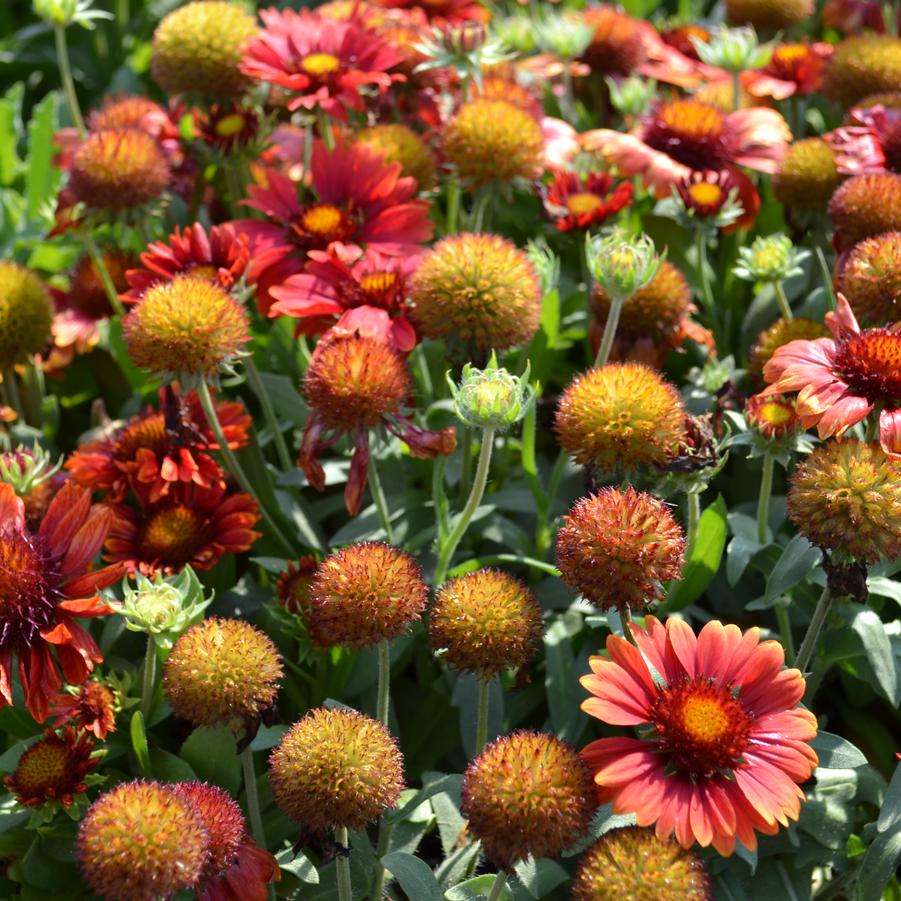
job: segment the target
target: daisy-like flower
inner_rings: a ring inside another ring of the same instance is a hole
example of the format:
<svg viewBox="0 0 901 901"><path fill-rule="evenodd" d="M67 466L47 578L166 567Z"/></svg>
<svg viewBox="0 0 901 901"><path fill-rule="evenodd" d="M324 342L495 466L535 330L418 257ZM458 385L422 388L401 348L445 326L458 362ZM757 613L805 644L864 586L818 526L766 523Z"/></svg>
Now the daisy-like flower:
<svg viewBox="0 0 901 901"><path fill-rule="evenodd" d="M632 202L635 187L629 182L617 182L609 172L591 172L583 175L574 171L561 170L554 173L551 183L542 189L542 198L545 210L559 231L585 230L598 227Z"/></svg>
<svg viewBox="0 0 901 901"><path fill-rule="evenodd" d="M711 846L728 857L739 840L749 851L757 847L756 832L771 834L798 817L804 794L796 783L807 781L817 764L817 756L808 743L818 734L814 714L797 706L805 691L805 681L797 669L784 669L784 651L777 641L760 642L759 628L743 633L735 626L710 621L696 637L688 623L672 618L664 625L649 615L644 629L632 629L638 648L613 634L607 638L608 657L590 657L591 673L580 680L593 697L582 704L583 711L611 725L645 727L649 735L643 740L625 737L600 739L588 745L581 754L593 771L601 802L612 801L614 813L635 813L639 827L656 823L656 834L662 841L674 833L681 847Z"/></svg>
<svg viewBox="0 0 901 901"><path fill-rule="evenodd" d="M337 118L346 119L348 110L363 112L365 105L360 89L365 86L374 86L382 93L403 75L389 72L405 60L401 51L355 20L340 20L305 11L267 9L259 13L265 27L246 43L240 68L243 73L276 86L289 94L288 109L320 109Z"/></svg>
<svg viewBox="0 0 901 901"><path fill-rule="evenodd" d="M424 13L433 24L454 23L470 21L486 22L490 15L489 10L478 0L419 0L370 0L374 5L385 8L416 11Z"/></svg>
<svg viewBox="0 0 901 901"><path fill-rule="evenodd" d="M836 163L839 173L852 175L887 171L901 173L901 108L878 103L853 109L846 116L845 124L824 136L835 155Z"/></svg>
<svg viewBox="0 0 901 901"><path fill-rule="evenodd" d="M901 324L897 323L886 328L861 329L845 297L839 293L837 310L826 315L826 323L834 337L793 341L777 349L764 367L764 376L769 385L764 394L798 393L797 412L805 429L816 425L820 438L842 437L851 427L865 419L878 408L880 445L888 455L901 456Z"/></svg>
<svg viewBox="0 0 901 901"><path fill-rule="evenodd" d="M26 527L24 504L9 484L0 483L0 596L4 601L0 615L0 704L13 705L13 657L18 658L18 671L28 710L38 722L43 722L48 712L48 699L61 689L60 671L67 682L79 686L103 658L95 641L75 619L103 616L113 612L96 593L119 580L125 570L121 564L93 570L89 567L112 526L114 515L107 507L92 505L90 491L70 482L63 486L50 504L35 533Z"/></svg>
<svg viewBox="0 0 901 901"><path fill-rule="evenodd" d="M74 481L95 491L107 492L108 501L122 501L130 489L148 503L156 503L178 483L194 484L204 488L224 484L224 475L210 452L220 449L204 415L197 395L192 390L183 399L168 386L162 391L163 409L158 412L150 408L128 420L123 426L99 439L83 445L68 458L66 467ZM241 403L223 401L216 404L219 421L230 448L234 450L246 446L251 418Z"/></svg>
<svg viewBox="0 0 901 901"><path fill-rule="evenodd" d="M366 247L387 256L408 256L419 251L418 245L431 239L434 227L428 217L428 201L414 199L417 189L415 178L402 177L400 163L387 164L380 153L362 144L339 142L331 152L320 140L315 143L311 161L310 184L312 195L301 200L295 182L276 170L265 170L266 184L251 185L246 204L264 214L267 220L251 219L235 221L235 227L250 238L258 279L257 301L265 313L273 301L268 292L273 285L282 283L288 275L301 271L303 264L296 258L313 250L326 250L335 242Z"/></svg>
<svg viewBox="0 0 901 901"><path fill-rule="evenodd" d="M49 715L56 717L54 725L72 724L76 729L92 733L99 740L103 740L108 733L116 731L115 721L117 698L113 690L101 680L93 679L76 688L61 692L51 699L48 711Z"/></svg>
<svg viewBox="0 0 901 901"><path fill-rule="evenodd" d="M128 571L152 576L159 572L167 574L180 572L187 564L196 570L210 570L226 553L244 553L261 535L252 529L260 519L257 503L246 493L228 490L220 483L205 488L195 484L177 483L156 503L139 502L138 509L118 503L113 508L116 518L104 546L104 557L110 561L123 563Z"/></svg>
<svg viewBox="0 0 901 901"><path fill-rule="evenodd" d="M818 42L813 44L799 43L779 44L773 51L769 61L765 66L742 74L742 87L754 97L782 100L795 95L807 95L819 92L822 88L824 71L832 52L832 45Z"/></svg>
<svg viewBox="0 0 901 901"><path fill-rule="evenodd" d="M208 232L201 223L195 223L181 231L178 226L165 242L153 242L140 257L141 268L131 268L125 274L128 290L121 294L122 301L126 303L139 301L148 288L160 282L170 282L178 276L187 274L212 281L227 291L231 291L243 276L247 276L250 263L249 240L246 235L239 234L231 223L212 226Z"/></svg>
<svg viewBox="0 0 901 901"><path fill-rule="evenodd" d="M269 316L288 315L298 319L297 334L316 334L327 330L346 310L380 311L390 316L390 342L399 352L408 353L419 342L416 332L408 317L409 280L420 259L418 255L397 258L385 257L374 251L363 252L359 248L336 244L327 251L310 250L304 272L289 277L282 285L272 288L270 293L277 300L269 309Z"/></svg>

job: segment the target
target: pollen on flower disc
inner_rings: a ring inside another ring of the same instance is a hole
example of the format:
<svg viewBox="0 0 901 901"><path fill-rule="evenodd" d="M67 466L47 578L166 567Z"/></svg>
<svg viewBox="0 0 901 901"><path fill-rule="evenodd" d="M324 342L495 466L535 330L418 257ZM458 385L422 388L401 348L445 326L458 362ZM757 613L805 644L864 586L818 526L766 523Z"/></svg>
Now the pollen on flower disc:
<svg viewBox="0 0 901 901"><path fill-rule="evenodd" d="M481 840L486 857L499 867L507 871L516 863L529 857L555 857L578 841L588 829L597 805L593 778L587 766L574 748L551 734L522 730L500 738L488 745L466 770L463 781L461 811L468 820L471 834Z"/></svg>
<svg viewBox="0 0 901 901"><path fill-rule="evenodd" d="M795 470L790 479L787 506L789 517L800 533L814 544L871 563L884 559L894 560L901 556L901 460L888 457L878 445L851 439L829 441L817 447Z"/></svg>
<svg viewBox="0 0 901 901"><path fill-rule="evenodd" d="M170 12L159 24L153 36L151 73L155 81L169 94L196 93L231 98L250 87L251 80L238 70L242 57L242 47L257 31L256 20L243 4L215 0L196 0Z"/></svg>
<svg viewBox="0 0 901 901"><path fill-rule="evenodd" d="M829 336L829 329L821 322L801 317L797 317L790 320L781 318L762 332L749 351L748 376L754 386L759 388L764 384L763 373L764 366L772 357L776 350L794 340L813 340Z"/></svg>
<svg viewBox="0 0 901 901"><path fill-rule="evenodd" d="M499 351L528 342L538 328L541 306L541 286L537 273L525 253L508 240L498 235L467 233L448 237L439 242L424 257L413 277L411 294L417 321L427 337L448 339L486 354L493 349Z"/></svg>
<svg viewBox="0 0 901 901"><path fill-rule="evenodd" d="M354 710L318 708L310 711L287 732L270 757L270 783L274 800L288 817L312 830L321 831L337 827L364 828L396 805L404 786L402 755L395 739L383 724Z"/></svg>
<svg viewBox="0 0 901 901"><path fill-rule="evenodd" d="M24 362L32 355L42 350L49 341L53 311L49 292L39 277L19 264L8 261L0 261L0 370L11 370L16 364Z"/></svg>
<svg viewBox="0 0 901 901"><path fill-rule="evenodd" d="M402 168L402 175L415 178L421 191L431 190L436 184L436 163L434 155L423 139L409 127L400 123L382 123L360 130L356 135L355 140L382 152L386 161L390 163L399 163Z"/></svg>
<svg viewBox="0 0 901 901"><path fill-rule="evenodd" d="M580 464L593 466L603 471L661 464L668 460L685 438L684 411L678 391L650 367L637 363L611 363L578 376L566 389L559 402L555 419L555 429L560 443Z"/></svg>
<svg viewBox="0 0 901 901"><path fill-rule="evenodd" d="M93 132L83 141L74 154L70 170L68 186L75 200L90 208L117 211L134 208L159 198L169 185L171 174L169 165L160 147L151 135L136 128L111 128Z"/></svg>
<svg viewBox="0 0 901 901"><path fill-rule="evenodd" d="M303 379L303 390L311 406L319 415L326 427L348 431L360 428L371 428L379 424L383 416L398 413L411 392L412 385L405 362L393 348L375 338L353 335L343 335L322 340Z"/></svg>
<svg viewBox="0 0 901 901"><path fill-rule="evenodd" d="M194 625L177 639L165 664L163 679L166 695L175 716L187 720L196 726L211 726L257 719L275 703L283 671L281 655L267 635L244 620L211 618Z"/></svg>
<svg viewBox="0 0 901 901"><path fill-rule="evenodd" d="M775 31L795 25L811 17L814 11L814 0L726 0L726 11L729 21L738 25L752 25L755 29L763 31Z"/></svg>
<svg viewBox="0 0 901 901"><path fill-rule="evenodd" d="M340 549L325 559L314 574L309 593L308 626L312 642L319 647L340 646L355 648L368 647L404 633L412 622L419 618L426 605L428 594L419 566L410 555L391 545L378 542L363 542Z"/></svg>
<svg viewBox="0 0 901 901"><path fill-rule="evenodd" d="M901 39L884 34L867 33L849 37L838 44L827 66L824 82L824 93L847 108L868 95L901 91Z"/></svg>
<svg viewBox="0 0 901 901"><path fill-rule="evenodd" d="M489 184L494 181L509 182L516 178L533 179L540 169L544 150L544 139L537 121L530 113L504 100L480 98L463 105L445 127L442 136L442 148L445 160L455 166L460 176L478 186Z"/></svg>
<svg viewBox="0 0 901 901"><path fill-rule="evenodd" d="M181 372L213 377L222 366L241 353L250 338L248 314L239 301L213 282L188 275L181 275L170 281L157 283L149 288L141 300L124 319L123 328L126 345L135 364L156 373Z"/></svg>
<svg viewBox="0 0 901 901"><path fill-rule="evenodd" d="M442 585L429 612L428 632L431 645L451 667L478 675L481 679L490 679L503 670L527 665L538 651L543 633L542 611L534 592L518 579L499 570L483 569L453 579Z"/></svg>
<svg viewBox="0 0 901 901"><path fill-rule="evenodd" d="M881 172L855 176L847 180L835 191L828 205L828 212L842 247L848 247L865 239L888 231L901 230L901 175L889 172Z"/></svg>
<svg viewBox="0 0 901 901"><path fill-rule="evenodd" d="M663 502L647 493L635 491L631 486L622 491L616 488L606 488L593 495L579 499L564 520L556 541L557 564L564 582L601 609L643 609L664 597L662 583L681 577L685 541L682 529Z"/></svg>
<svg viewBox="0 0 901 901"><path fill-rule="evenodd" d="M134 781L121 784L100 796L89 809L79 828L78 845L78 861L84 878L94 892L110 901L146 901L150 898L165 897L191 888L200 878L208 859L208 834L201 818L173 787L153 782Z"/></svg>
<svg viewBox="0 0 901 901"><path fill-rule="evenodd" d="M858 319L866 325L883 326L901 320L901 231L896 230L866 239L853 247L838 274L836 281L836 289L844 294Z"/></svg>
<svg viewBox="0 0 901 901"><path fill-rule="evenodd" d="M247 831L245 818L237 802L222 788L194 780L174 784L175 791L181 800L188 803L201 820L208 834L208 858L202 874L202 878L212 878L233 864Z"/></svg>
<svg viewBox="0 0 901 901"><path fill-rule="evenodd" d="M84 776L97 764L90 757L94 744L84 735L76 736L74 729L67 729L61 736L51 730L25 750L12 774L4 779L5 788L16 795L17 802L27 807L34 807L50 800L59 801L65 809L72 805L74 795L87 791Z"/></svg>
<svg viewBox="0 0 901 901"><path fill-rule="evenodd" d="M838 171L833 150L822 138L814 137L798 141L790 146L782 162L779 172L773 176L773 189L775 197L789 211L813 212L820 213L825 212L830 198L845 178Z"/></svg>
<svg viewBox="0 0 901 901"><path fill-rule="evenodd" d="M144 128L149 119L157 119L167 117L167 113L161 106L145 96L136 95L106 100L101 108L92 112L90 116L90 131L98 131L106 129L139 129Z"/></svg>
<svg viewBox="0 0 901 901"><path fill-rule="evenodd" d="M713 901L712 887L702 861L694 850L684 849L673 839L658 839L653 829L632 826L610 830L600 837L583 853L571 886L572 901Z"/></svg>

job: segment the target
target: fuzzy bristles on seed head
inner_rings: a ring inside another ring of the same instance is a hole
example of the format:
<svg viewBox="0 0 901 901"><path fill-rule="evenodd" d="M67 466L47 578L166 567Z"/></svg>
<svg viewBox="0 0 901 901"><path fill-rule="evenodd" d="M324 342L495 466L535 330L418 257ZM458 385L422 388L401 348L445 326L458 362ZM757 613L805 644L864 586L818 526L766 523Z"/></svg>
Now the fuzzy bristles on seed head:
<svg viewBox="0 0 901 901"><path fill-rule="evenodd" d="M557 535L557 564L564 582L601 609L643 609L663 598L662 582L680 578L683 563L684 537L681 528L663 502L630 486L624 491L614 488L606 488L591 496L578 500L566 517Z"/></svg>
<svg viewBox="0 0 901 901"><path fill-rule="evenodd" d="M233 864L247 830L244 816L237 802L224 789L196 781L177 783L174 787L179 798L188 804L200 818L208 834L208 858L202 874L202 878L212 878Z"/></svg>
<svg viewBox="0 0 901 901"><path fill-rule="evenodd" d="M358 830L364 828L396 804L403 788L403 759L396 741L384 725L369 717L352 710L319 708L310 711L286 733L270 757L270 783L275 801L288 817L309 829L319 831L343 827Z"/></svg>
<svg viewBox="0 0 901 901"><path fill-rule="evenodd" d="M566 389L560 400L555 419L555 429L561 445L578 463L606 471L664 464L685 440L685 414L678 392L653 369L638 363L611 363L578 376Z"/></svg>
<svg viewBox="0 0 901 901"><path fill-rule="evenodd" d="M814 544L869 563L877 563L880 559L895 560L901 555L901 460L888 457L878 445L850 439L821 444L797 467L791 477L787 503L789 517L800 533Z"/></svg>
<svg viewBox="0 0 901 901"><path fill-rule="evenodd" d="M896 230L866 239L854 246L841 268L836 281L836 289L845 296L859 321L866 325L883 326L901 320L901 231Z"/></svg>
<svg viewBox="0 0 901 901"><path fill-rule="evenodd" d="M398 413L412 391L412 385L405 362L395 350L377 339L353 334L324 339L318 347L303 382L303 390L311 407L318 413L325 427L347 431L360 428L371 428L379 424L383 416Z"/></svg>
<svg viewBox="0 0 901 901"><path fill-rule="evenodd" d="M760 388L763 384L763 369L778 348L783 346L794 340L813 340L829 336L829 329L821 322L800 317L790 319L779 319L760 334L749 352L748 376L754 386Z"/></svg>
<svg viewBox="0 0 901 901"><path fill-rule="evenodd" d="M693 849L684 849L673 839L660 840L652 829L633 826L607 831L584 852L571 886L572 901L713 901L714 897L708 876L699 855Z"/></svg>
<svg viewBox="0 0 901 901"><path fill-rule="evenodd" d="M281 605L287 610L297 616L308 616L310 608L309 596L313 578L319 564L315 556L305 555L296 563L289 561L286 570L280 574L276 584L276 594Z"/></svg>
<svg viewBox="0 0 901 901"><path fill-rule="evenodd" d="M616 77L630 75L647 60L646 39L637 20L609 3L587 9L583 14L584 22L595 30L592 39L582 58L591 68L594 73Z"/></svg>
<svg viewBox="0 0 901 901"><path fill-rule="evenodd" d="M145 901L190 889L201 877L209 857L209 837L202 819L189 803L181 798L173 787L153 782L135 781L119 785L99 797L80 824L78 840L78 860L84 879L96 894L110 901Z"/></svg>
<svg viewBox="0 0 901 901"><path fill-rule="evenodd" d="M797 210L801 212L820 213L825 212L829 199L845 178L838 171L833 149L823 139L815 137L798 141L791 145L783 159L779 172L773 176L773 190L776 198L788 211Z"/></svg>
<svg viewBox="0 0 901 901"><path fill-rule="evenodd" d="M17 364L24 362L32 355L42 350L49 341L53 311L49 292L38 276L19 264L8 261L0 261L0 370L8 370Z"/></svg>
<svg viewBox="0 0 901 901"><path fill-rule="evenodd" d="M308 623L311 640L319 647L340 646L355 648L368 647L404 633L412 622L418 619L425 607L428 594L419 566L411 556L391 545L378 542L362 542L339 550L324 560L315 573L310 589Z"/></svg>
<svg viewBox="0 0 901 901"><path fill-rule="evenodd" d="M75 152L70 169L68 186L74 199L91 209L119 211L131 209L160 198L169 185L171 174L169 165L157 142L149 134L136 128L113 128L92 132Z"/></svg>
<svg viewBox="0 0 901 901"><path fill-rule="evenodd" d="M435 650L442 652L442 659L455 669L473 673L483 679L491 679L503 670L527 665L537 652L543 633L542 611L534 592L518 579L498 570L482 569L451 580L441 587L430 610L428 628L430 643Z"/></svg>
<svg viewBox="0 0 901 901"><path fill-rule="evenodd" d="M865 239L888 231L901 230L901 175L889 172L881 172L856 176L847 180L835 191L828 205L828 215L832 221L838 242L842 248L847 248Z"/></svg>
<svg viewBox="0 0 901 901"><path fill-rule="evenodd" d="M254 17L242 4L217 0L196 0L171 12L162 20L154 33L151 72L154 79L168 94L202 94L222 98L232 98L250 87L251 80L238 70L242 57L242 46L258 31Z"/></svg>
<svg viewBox="0 0 901 901"><path fill-rule="evenodd" d="M212 281L183 274L168 282L159 282L148 289L143 298L124 319L123 326L126 345L135 364L156 373L180 373L211 378L242 353L250 338L248 314L239 301Z"/></svg>
<svg viewBox="0 0 901 901"><path fill-rule="evenodd" d="M406 125L398 123L384 123L360 130L354 139L384 153L386 163L401 163L402 175L416 178L420 191L427 191L434 187L436 180L436 163L434 155L423 139Z"/></svg>
<svg viewBox="0 0 901 901"><path fill-rule="evenodd" d="M447 339L486 355L492 349L499 351L528 342L538 328L541 306L541 286L537 273L525 253L502 236L485 234L461 234L444 238L426 254L413 276L412 293L416 320L427 337Z"/></svg>
<svg viewBox="0 0 901 901"><path fill-rule="evenodd" d="M737 25L751 25L758 30L771 32L790 27L809 18L814 12L814 0L726 0L726 11L729 21Z"/></svg>
<svg viewBox="0 0 901 901"><path fill-rule="evenodd" d="M869 94L901 92L901 39L884 34L866 33L846 38L836 48L827 67L824 84L824 93L847 109Z"/></svg>
<svg viewBox="0 0 901 901"><path fill-rule="evenodd" d="M178 638L165 664L163 681L166 695L175 716L187 720L196 726L235 725L257 719L274 704L283 672L281 657L276 647L266 634L244 620L212 618L196 624Z"/></svg>
<svg viewBox="0 0 901 901"><path fill-rule="evenodd" d="M595 787L590 771L574 748L552 735L533 731L519 731L492 742L470 765L464 774L461 811L468 819L470 832L481 841L486 857L499 867L509 871L516 863L529 857L554 857L578 841L588 828L597 805Z"/></svg>
<svg viewBox="0 0 901 901"><path fill-rule="evenodd" d="M479 187L495 181L505 183L517 178L532 179L540 169L544 150L544 139L537 121L530 113L504 100L479 98L464 105L445 127L442 137L442 148L445 159L456 167L460 177Z"/></svg>

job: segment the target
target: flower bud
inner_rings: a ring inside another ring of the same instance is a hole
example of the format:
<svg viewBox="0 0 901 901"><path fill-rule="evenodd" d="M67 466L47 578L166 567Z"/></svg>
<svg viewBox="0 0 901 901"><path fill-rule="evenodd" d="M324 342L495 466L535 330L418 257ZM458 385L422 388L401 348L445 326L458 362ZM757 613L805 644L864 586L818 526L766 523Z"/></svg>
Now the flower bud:
<svg viewBox="0 0 901 901"><path fill-rule="evenodd" d="M647 285L654 277L665 255L658 255L653 240L645 233L637 238L624 239L619 233L604 237L595 235L586 241L586 253L589 269L596 282L615 300L625 300Z"/></svg>
<svg viewBox="0 0 901 901"><path fill-rule="evenodd" d="M529 365L522 377L514 376L505 369L497 366L496 356L493 352L487 366L483 371L467 363L463 368L459 386L454 383L448 371L447 380L452 394L456 414L464 423L478 429L505 430L523 418L535 400L535 390L529 383Z"/></svg>
<svg viewBox="0 0 901 901"><path fill-rule="evenodd" d="M550 14L534 25L535 38L540 49L552 53L566 61L580 57L591 43L595 29L586 21L568 15Z"/></svg>
<svg viewBox="0 0 901 901"><path fill-rule="evenodd" d="M611 105L623 116L638 117L645 113L656 94L657 84L655 80L636 76L632 76L618 81L609 77L605 78L609 91Z"/></svg>
<svg viewBox="0 0 901 901"><path fill-rule="evenodd" d="M739 253L740 261L733 269L734 274L744 280L752 282L780 282L791 276L803 273L798 263L807 255L807 251L798 251L786 235L772 235L757 237L750 248L740 248Z"/></svg>
<svg viewBox="0 0 901 901"><path fill-rule="evenodd" d="M60 26L65 27L73 23L77 23L89 29L94 28L92 20L99 19L113 19L112 13L91 8L92 0L34 0L33 7L36 15L52 26Z"/></svg>
<svg viewBox="0 0 901 901"><path fill-rule="evenodd" d="M691 41L701 61L709 65L715 66L733 74L765 66L772 55L772 46L768 44L760 45L754 28L749 26L734 28L721 26L712 33L708 43L692 37Z"/></svg>
<svg viewBox="0 0 901 901"><path fill-rule="evenodd" d="M51 478L61 467L62 459L53 464L49 453L36 442L30 450L20 445L15 451L0 454L0 481L11 485L17 495L24 498L34 489Z"/></svg>

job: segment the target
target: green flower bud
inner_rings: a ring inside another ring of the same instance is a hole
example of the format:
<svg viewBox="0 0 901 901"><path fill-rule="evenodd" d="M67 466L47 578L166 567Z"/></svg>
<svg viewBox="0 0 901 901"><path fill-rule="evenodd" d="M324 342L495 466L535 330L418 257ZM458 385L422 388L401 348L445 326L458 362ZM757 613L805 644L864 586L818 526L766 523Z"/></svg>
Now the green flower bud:
<svg viewBox="0 0 901 901"><path fill-rule="evenodd" d="M739 261L733 269L734 274L744 280L752 282L780 282L803 271L799 264L808 256L810 252L797 250L787 236L783 235L758 236L749 248L740 248L739 253Z"/></svg>
<svg viewBox="0 0 901 901"><path fill-rule="evenodd" d="M719 67L732 74L736 74L750 69L761 68L769 62L773 49L772 44L759 44L757 35L753 27L748 26L735 28L720 26L712 35L708 43L692 37L691 40L700 59L706 64Z"/></svg>
<svg viewBox="0 0 901 901"><path fill-rule="evenodd" d="M159 573L153 581L137 573L136 577L137 587L133 589L126 584L124 600L118 606L118 610L126 619L126 629L152 635L158 647L169 649L179 635L203 618L204 612L213 599L212 595L208 598L204 597L202 585L191 567L187 565L184 570L176 576L165 579Z"/></svg>
<svg viewBox="0 0 901 901"><path fill-rule="evenodd" d="M62 458L54 464L49 453L36 443L30 450L20 445L13 451L0 454L0 482L11 485L16 494L22 497L28 496L33 489L53 476L62 466Z"/></svg>
<svg viewBox="0 0 901 901"><path fill-rule="evenodd" d="M476 22L465 22L461 24L432 29L431 36L413 47L427 59L415 68L416 72L447 68L455 70L459 76L472 78L476 84L480 86L483 69L511 59L502 43L496 39L489 39L484 26Z"/></svg>
<svg viewBox="0 0 901 901"><path fill-rule="evenodd" d="M598 236L586 238L586 253L589 269L596 282L615 300L625 300L650 283L666 254L658 255L653 240L644 234L637 238L625 239L618 233L606 237Z"/></svg>
<svg viewBox="0 0 901 901"><path fill-rule="evenodd" d="M60 26L65 27L71 24L76 23L90 30L94 28L94 19L113 19L113 15L105 11L92 9L93 0L34 0L33 5L36 15L52 26Z"/></svg>
<svg viewBox="0 0 901 901"><path fill-rule="evenodd" d="M521 378L511 374L506 370L497 366L496 356L493 352L485 370L477 369L468 364L463 367L460 385L455 384L448 373L447 378L452 393L456 415L466 424L480 429L505 430L523 418L535 400L535 390L529 383L529 366Z"/></svg>
<svg viewBox="0 0 901 901"><path fill-rule="evenodd" d="M609 91L611 105L623 116L637 117L643 114L648 108L652 100L656 95L657 81L636 76L632 76L618 82L610 77L605 78Z"/></svg>
<svg viewBox="0 0 901 901"><path fill-rule="evenodd" d="M538 47L554 54L565 60L571 60L581 56L590 44L594 34L594 28L584 21L570 16L549 14L543 21L536 22L533 26Z"/></svg>
<svg viewBox="0 0 901 901"><path fill-rule="evenodd" d="M557 289L560 275L560 260L550 248L543 237L536 241L529 240L526 249L526 253L541 281L543 293L546 296Z"/></svg>

